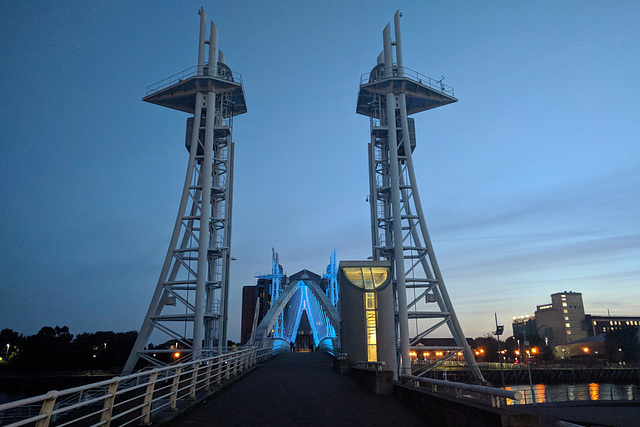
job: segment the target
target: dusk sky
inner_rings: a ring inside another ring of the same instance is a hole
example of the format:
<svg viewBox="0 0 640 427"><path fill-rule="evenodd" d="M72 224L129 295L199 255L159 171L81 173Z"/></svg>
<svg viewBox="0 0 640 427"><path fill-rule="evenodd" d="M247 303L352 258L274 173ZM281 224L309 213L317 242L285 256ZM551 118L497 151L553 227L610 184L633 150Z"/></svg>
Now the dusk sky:
<svg viewBox="0 0 640 427"><path fill-rule="evenodd" d="M355 113L360 74L370 72L382 47L382 30L400 8L405 66L453 86L458 103L415 115L417 139L414 161L426 220L444 279L467 337L479 337L494 329L494 311L510 333L511 317L534 313L536 306L550 302L550 294L565 291L581 292L587 314L640 315L640 2L634 1L381 1L359 2L167 1L145 2L107 1L1 1L0 6L0 244L0 327L32 335L43 326L68 325L72 333L138 330L151 300L175 221L188 158L184 143L187 114L142 102L146 86L196 64L200 5L219 28L219 46L232 70L242 74L249 113L234 119L236 150L231 283L230 339L239 340L241 286L255 284L254 274L270 270L272 246L279 252L281 263L289 275L306 268L322 275L334 247L340 260L365 259L371 254L367 158L369 119Z"/></svg>

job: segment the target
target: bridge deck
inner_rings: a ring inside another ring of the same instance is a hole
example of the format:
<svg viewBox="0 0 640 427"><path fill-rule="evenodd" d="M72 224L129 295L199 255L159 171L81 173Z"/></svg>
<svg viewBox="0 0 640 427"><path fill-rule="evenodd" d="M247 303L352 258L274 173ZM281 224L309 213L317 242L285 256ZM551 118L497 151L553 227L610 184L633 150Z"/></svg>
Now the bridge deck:
<svg viewBox="0 0 640 427"><path fill-rule="evenodd" d="M205 403L190 411L175 418L168 425L192 426L231 425L244 426L267 425L290 426L307 426L330 425L334 426L379 425L423 425L420 416L392 396L376 396L361 388L354 379L347 375L342 375L333 369L331 356L323 353L284 353L256 367L255 371L240 379L223 392L209 399Z"/></svg>

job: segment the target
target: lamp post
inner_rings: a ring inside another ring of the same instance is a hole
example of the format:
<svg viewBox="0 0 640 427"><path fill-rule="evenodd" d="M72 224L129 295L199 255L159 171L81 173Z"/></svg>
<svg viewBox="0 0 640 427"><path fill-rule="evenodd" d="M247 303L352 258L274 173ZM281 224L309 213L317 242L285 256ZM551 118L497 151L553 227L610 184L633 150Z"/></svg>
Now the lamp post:
<svg viewBox="0 0 640 427"><path fill-rule="evenodd" d="M495 321L496 327L496 331L492 334L496 335L498 343L498 354L500 362L501 374L502 383L502 387L505 388L505 381L503 367L503 360L500 347L500 335L503 333L504 329L504 325L498 325L497 317L497 313L494 312Z"/></svg>
<svg viewBox="0 0 640 427"><path fill-rule="evenodd" d="M536 398L535 393L532 382L532 376L530 366L529 354L529 350L526 349L529 344L526 338L526 330L523 330L524 337L523 338L524 342L523 343L526 353L527 363L527 367L529 379L530 386L532 394L533 403L536 404Z"/></svg>

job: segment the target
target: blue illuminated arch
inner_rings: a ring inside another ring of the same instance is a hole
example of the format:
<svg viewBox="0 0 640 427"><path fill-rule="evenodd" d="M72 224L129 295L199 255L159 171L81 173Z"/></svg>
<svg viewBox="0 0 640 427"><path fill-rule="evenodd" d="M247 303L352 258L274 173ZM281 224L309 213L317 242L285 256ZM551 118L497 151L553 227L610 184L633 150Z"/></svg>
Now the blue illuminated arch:
<svg viewBox="0 0 640 427"><path fill-rule="evenodd" d="M285 313L284 318L284 330L281 339L287 342L295 341L296 334L299 326L303 311L306 311L312 331L315 346L329 351L337 345L340 320L338 312L320 286L311 280L299 280L288 285L259 324L256 330L256 342L269 339L276 321L281 313Z"/></svg>

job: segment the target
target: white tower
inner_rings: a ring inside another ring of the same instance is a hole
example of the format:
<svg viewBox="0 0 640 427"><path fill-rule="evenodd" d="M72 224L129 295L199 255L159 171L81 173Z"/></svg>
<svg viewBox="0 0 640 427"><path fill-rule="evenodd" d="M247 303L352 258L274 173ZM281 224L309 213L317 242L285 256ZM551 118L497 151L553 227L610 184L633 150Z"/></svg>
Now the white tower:
<svg viewBox="0 0 640 427"><path fill-rule="evenodd" d="M148 87L144 101L188 113L187 128L185 144L189 153L188 166L178 213L169 247L153 297L136 342L124 368L124 373L131 373L140 357L157 366L168 363L177 352L181 359L189 357L196 359L206 354L223 352L227 341L227 330L233 182L234 146L232 139L232 118L247 111L241 78L226 65L224 56L218 48L218 30L212 21L209 40L206 40L206 12L201 8L197 66L191 68ZM150 338L157 344L169 341L176 342L173 349L148 349ZM205 60L207 46L209 61Z"/></svg>
<svg viewBox="0 0 640 427"><path fill-rule="evenodd" d="M391 39L389 23L383 30L383 50L371 72L362 76L356 112L370 117L371 140L369 147L370 208L371 214L373 260L392 260L398 341L398 366L401 374L411 374L410 350L427 350L426 347L414 347L422 339L442 326L447 326L456 344L446 349L436 366L462 352L477 381L484 380L462 331L445 286L428 233L415 177L412 153L415 147L415 129L413 119L408 115L456 102L452 89L439 82L405 68L403 64L400 28L400 11L394 17L395 43ZM414 329L410 335L409 318Z"/></svg>

